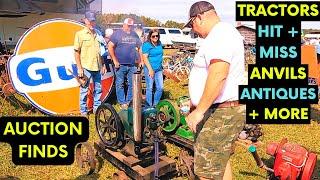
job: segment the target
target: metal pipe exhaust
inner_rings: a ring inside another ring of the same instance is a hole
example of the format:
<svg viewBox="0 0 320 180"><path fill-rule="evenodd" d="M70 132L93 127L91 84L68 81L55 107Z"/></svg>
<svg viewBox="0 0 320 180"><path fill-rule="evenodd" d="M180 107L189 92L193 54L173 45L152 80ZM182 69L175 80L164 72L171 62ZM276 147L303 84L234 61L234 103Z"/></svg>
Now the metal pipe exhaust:
<svg viewBox="0 0 320 180"><path fill-rule="evenodd" d="M137 71L133 76L133 107L132 105L133 111L133 126L134 138L135 142L139 142L138 143L142 141L142 131L141 110L141 72Z"/></svg>

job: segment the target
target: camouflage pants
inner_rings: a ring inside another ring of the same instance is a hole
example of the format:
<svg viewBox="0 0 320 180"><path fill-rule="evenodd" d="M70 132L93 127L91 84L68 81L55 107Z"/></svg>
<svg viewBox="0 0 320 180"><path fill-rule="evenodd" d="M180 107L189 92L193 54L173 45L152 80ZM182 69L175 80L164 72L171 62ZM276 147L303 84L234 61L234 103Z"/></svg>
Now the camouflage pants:
<svg viewBox="0 0 320 180"><path fill-rule="evenodd" d="M194 147L194 170L196 175L201 177L208 178L212 178L216 180L223 179L224 172L231 153L233 152L234 148L234 142L242 129L245 123L245 106L241 104L241 106L225 108L218 108L211 111L213 111L207 120L200 124L197 131L196 141Z"/></svg>

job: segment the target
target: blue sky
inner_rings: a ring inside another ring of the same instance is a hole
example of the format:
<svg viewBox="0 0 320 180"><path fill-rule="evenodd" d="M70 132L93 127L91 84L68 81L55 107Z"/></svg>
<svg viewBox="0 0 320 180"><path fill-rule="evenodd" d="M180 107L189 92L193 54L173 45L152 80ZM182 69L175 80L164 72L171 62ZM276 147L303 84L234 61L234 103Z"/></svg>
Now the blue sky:
<svg viewBox="0 0 320 180"><path fill-rule="evenodd" d="M187 21L188 17L188 12L191 5L199 0L102 0L102 13L131 13L139 15L143 15L149 17L159 20L163 23L168 20L172 20L183 23ZM235 0L207 0L214 5L221 19L230 23L235 24ZM306 22L302 24L303 28L309 28L320 29L320 21L318 22ZM243 22L244 25L248 22ZM301 1L297 0L295 1Z"/></svg>

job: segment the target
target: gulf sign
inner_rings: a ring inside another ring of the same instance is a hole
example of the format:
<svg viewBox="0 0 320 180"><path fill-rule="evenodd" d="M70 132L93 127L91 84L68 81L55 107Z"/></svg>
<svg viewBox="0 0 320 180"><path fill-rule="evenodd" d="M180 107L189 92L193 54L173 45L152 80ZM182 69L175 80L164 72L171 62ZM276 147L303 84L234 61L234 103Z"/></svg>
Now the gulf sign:
<svg viewBox="0 0 320 180"><path fill-rule="evenodd" d="M22 94L36 107L40 110L48 114L74 114L80 112L79 101L80 98L79 93L80 91L78 83L70 71L77 72L73 48L75 33L85 27L82 24L75 21L64 19L51 19L39 23L30 28L20 39L17 44L14 54L8 62L8 68L12 84L17 91ZM105 101L110 93L114 80L114 72L111 64L107 64L108 72L102 76L102 93L101 100ZM92 100L88 99L88 105L92 104Z"/></svg>

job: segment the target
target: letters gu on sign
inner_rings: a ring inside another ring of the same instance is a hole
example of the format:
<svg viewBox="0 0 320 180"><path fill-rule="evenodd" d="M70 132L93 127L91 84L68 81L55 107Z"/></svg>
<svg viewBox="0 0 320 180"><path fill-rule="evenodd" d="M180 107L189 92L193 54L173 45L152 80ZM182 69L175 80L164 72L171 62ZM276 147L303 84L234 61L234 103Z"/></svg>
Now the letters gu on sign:
<svg viewBox="0 0 320 180"><path fill-rule="evenodd" d="M53 19L41 22L35 25L24 34L19 41L16 47L14 55L9 61L9 72L12 83L16 90L25 96L35 107L44 112L50 114L70 114L79 112L79 85L72 75L69 71L77 72L73 47L75 33L85 27L81 23L70 20L62 19ZM114 79L112 65L108 66L109 71L102 78L103 91L100 99L104 102L110 93ZM88 104L92 104L89 99Z"/></svg>

